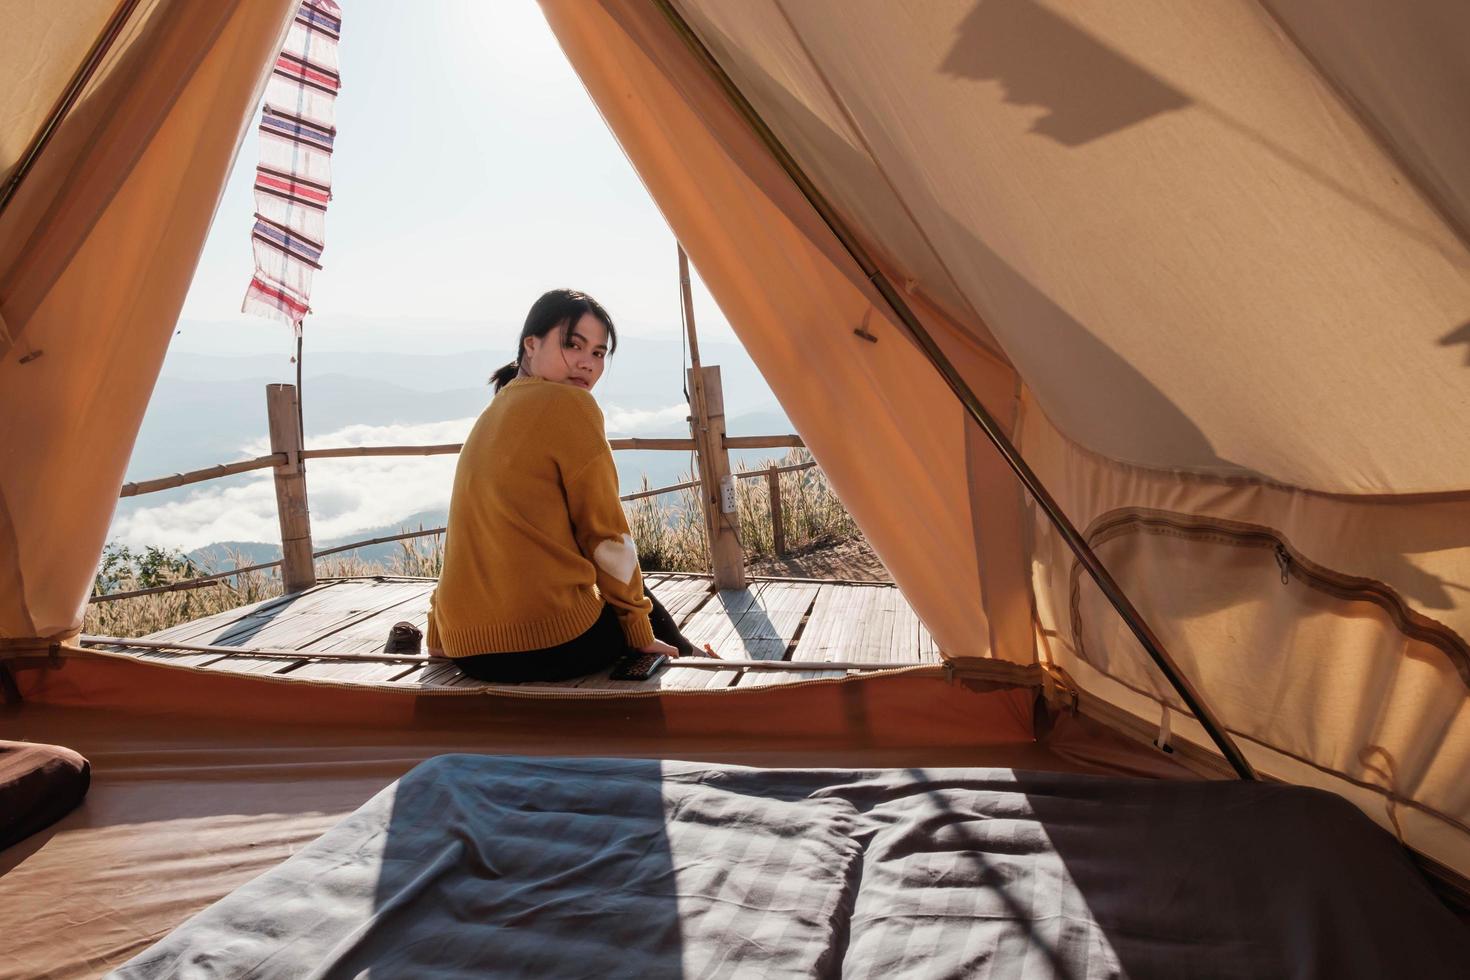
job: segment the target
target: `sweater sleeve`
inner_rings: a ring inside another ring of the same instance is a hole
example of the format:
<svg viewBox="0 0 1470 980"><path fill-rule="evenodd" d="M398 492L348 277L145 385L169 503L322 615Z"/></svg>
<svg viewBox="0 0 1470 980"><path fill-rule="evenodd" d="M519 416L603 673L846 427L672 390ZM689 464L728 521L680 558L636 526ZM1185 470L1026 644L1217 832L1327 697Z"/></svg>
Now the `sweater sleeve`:
<svg viewBox="0 0 1470 980"><path fill-rule="evenodd" d="M617 475L610 448L605 439L601 437L598 451L564 482L569 513L579 550L596 566L596 584L605 600L615 607L623 632L630 646L637 648L648 645L654 638L650 621L652 604L645 594L636 549L619 496Z"/></svg>

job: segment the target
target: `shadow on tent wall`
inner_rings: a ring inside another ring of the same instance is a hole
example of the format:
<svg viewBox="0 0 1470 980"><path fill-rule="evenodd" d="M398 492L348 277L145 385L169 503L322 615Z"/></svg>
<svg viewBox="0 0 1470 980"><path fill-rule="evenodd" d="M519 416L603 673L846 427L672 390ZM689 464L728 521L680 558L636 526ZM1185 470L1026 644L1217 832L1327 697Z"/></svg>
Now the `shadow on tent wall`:
<svg viewBox="0 0 1470 980"><path fill-rule="evenodd" d="M1032 131L1070 147L1079 146L1159 114L1190 105L1188 96L1032 0L982 0L959 25L958 36L940 68L947 73L965 78L996 81L1002 86L1007 104L1044 107L1048 113L1033 124Z"/></svg>

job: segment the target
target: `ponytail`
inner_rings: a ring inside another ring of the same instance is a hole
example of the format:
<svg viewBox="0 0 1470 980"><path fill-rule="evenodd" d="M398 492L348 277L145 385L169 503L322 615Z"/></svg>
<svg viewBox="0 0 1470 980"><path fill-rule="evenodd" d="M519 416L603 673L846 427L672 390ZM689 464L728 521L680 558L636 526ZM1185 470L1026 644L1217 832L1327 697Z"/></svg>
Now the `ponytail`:
<svg viewBox="0 0 1470 980"><path fill-rule="evenodd" d="M497 394L505 385L516 378L519 373L519 361L513 361L493 372L489 382L494 386L494 390Z"/></svg>

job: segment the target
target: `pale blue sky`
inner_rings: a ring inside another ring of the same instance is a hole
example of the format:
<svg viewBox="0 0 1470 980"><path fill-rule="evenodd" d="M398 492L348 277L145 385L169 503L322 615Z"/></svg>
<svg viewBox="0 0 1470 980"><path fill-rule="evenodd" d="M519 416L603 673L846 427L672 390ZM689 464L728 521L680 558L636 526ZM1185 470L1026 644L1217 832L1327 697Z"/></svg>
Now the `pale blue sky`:
<svg viewBox="0 0 1470 980"><path fill-rule="evenodd" d="M305 350L441 351L500 348L510 352L527 307L544 289L567 284L598 296L627 335L678 336L675 239L563 55L534 0L343 0L342 85L323 271L316 273ZM252 268L249 237L253 211L252 178L258 151L253 128L241 149L185 305L176 349L207 353L276 353L290 348L289 327L238 312ZM695 299L701 338L734 339L702 285ZM618 357L637 356L631 344Z"/></svg>

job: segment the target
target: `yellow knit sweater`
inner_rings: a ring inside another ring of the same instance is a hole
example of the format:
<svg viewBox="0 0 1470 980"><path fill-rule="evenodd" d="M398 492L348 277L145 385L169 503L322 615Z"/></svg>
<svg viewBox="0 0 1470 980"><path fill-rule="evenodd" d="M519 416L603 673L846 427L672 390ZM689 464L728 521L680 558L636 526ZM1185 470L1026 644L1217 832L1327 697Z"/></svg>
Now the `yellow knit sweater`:
<svg viewBox="0 0 1470 980"><path fill-rule="evenodd" d="M586 389L524 376L504 386L476 422L460 453L451 499L443 570L430 605L426 645L451 657L532 650L559 645L585 632L600 617L605 602L614 606L629 646L642 647L653 641L649 616L653 604L645 597L636 551L619 496L617 475L599 406Z"/></svg>

